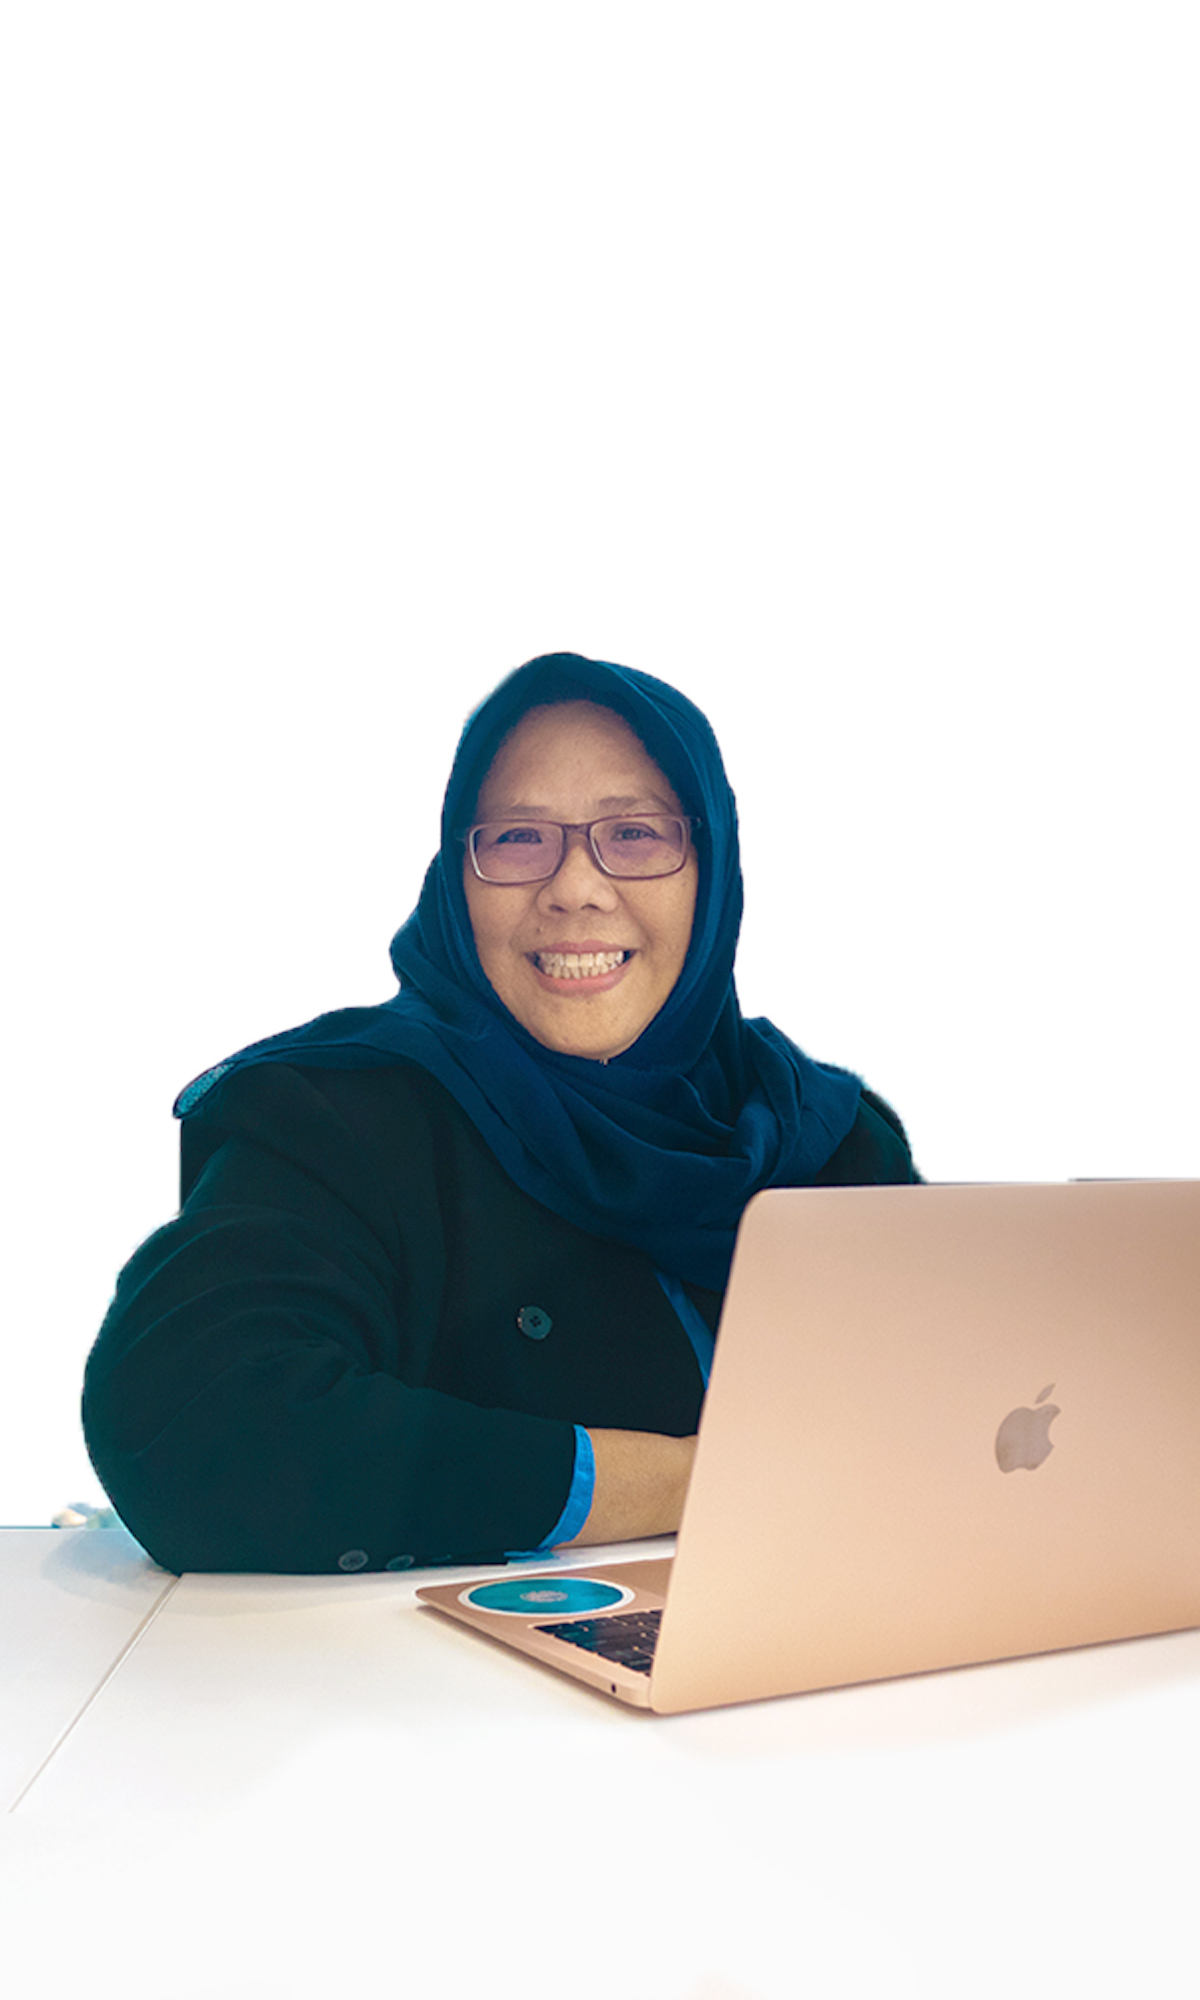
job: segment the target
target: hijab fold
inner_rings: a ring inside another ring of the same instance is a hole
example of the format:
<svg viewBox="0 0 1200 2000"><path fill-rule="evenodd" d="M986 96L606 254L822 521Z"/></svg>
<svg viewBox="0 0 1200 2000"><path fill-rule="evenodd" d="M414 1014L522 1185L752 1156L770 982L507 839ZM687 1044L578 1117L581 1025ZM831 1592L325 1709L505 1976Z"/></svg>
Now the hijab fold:
<svg viewBox="0 0 1200 2000"><path fill-rule="evenodd" d="M186 1117L221 1076L250 1063L274 1060L315 1067L354 1068L413 1062L435 1075L474 1123L504 1171L533 1198L582 1229L645 1250L666 1273L720 1290L726 1282L736 1229L747 1200L762 1187L808 1184L848 1133L858 1111L860 1080L843 1070L814 1062L768 1020L742 1017L732 976L743 897L735 803L710 724L686 696L644 673L572 654L552 654L518 667L469 717L459 742L443 806L440 849L427 872L417 908L392 940L391 957L401 990L379 1007L342 1010L250 1046L197 1078L176 1100L176 1116ZM463 884L463 843L482 783L504 738L531 706L582 698L621 714L668 778L686 812L698 818L699 882L691 938L683 969L665 1004L630 1049L606 1062L556 1052L539 1044L504 1007L479 965Z"/></svg>

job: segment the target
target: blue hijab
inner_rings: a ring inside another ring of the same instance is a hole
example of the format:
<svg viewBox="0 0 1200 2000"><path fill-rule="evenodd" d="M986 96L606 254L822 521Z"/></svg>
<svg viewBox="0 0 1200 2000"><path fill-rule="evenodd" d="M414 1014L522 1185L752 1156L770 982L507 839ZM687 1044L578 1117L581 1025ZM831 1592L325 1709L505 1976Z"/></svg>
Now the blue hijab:
<svg viewBox="0 0 1200 2000"><path fill-rule="evenodd" d="M711 726L686 696L646 674L570 653L537 657L511 674L470 716L460 739L443 806L440 850L428 870L416 911L395 935L390 952L401 990L382 1006L338 1011L247 1048L188 1085L174 1108L184 1118L221 1075L255 1061L349 1068L413 1061L437 1077L469 1116L509 1177L547 1208L585 1230L645 1250L663 1271L718 1290L725 1285L738 1221L750 1196L762 1187L808 1184L854 1125L861 1088L856 1076L812 1061L768 1020L742 1018L732 974L743 903L735 802ZM507 731L534 705L587 698L622 715L669 780L685 812L698 817L699 884L692 933L683 971L659 1013L629 1049L605 1063L550 1050L536 1041L504 1007L479 965L463 884L463 840L484 778Z"/></svg>

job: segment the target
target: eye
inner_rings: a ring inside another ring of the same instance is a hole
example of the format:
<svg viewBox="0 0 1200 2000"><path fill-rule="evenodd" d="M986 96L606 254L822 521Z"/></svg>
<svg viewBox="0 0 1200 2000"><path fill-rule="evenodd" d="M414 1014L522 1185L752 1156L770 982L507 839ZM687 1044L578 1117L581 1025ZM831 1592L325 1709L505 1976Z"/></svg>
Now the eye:
<svg viewBox="0 0 1200 2000"><path fill-rule="evenodd" d="M492 848L519 845L537 846L541 844L543 837L541 828L530 825L500 827L486 830L483 843Z"/></svg>
<svg viewBox="0 0 1200 2000"><path fill-rule="evenodd" d="M606 834L607 839L623 845L633 845L645 842L658 842L661 838L660 830L653 824L643 819L612 823Z"/></svg>

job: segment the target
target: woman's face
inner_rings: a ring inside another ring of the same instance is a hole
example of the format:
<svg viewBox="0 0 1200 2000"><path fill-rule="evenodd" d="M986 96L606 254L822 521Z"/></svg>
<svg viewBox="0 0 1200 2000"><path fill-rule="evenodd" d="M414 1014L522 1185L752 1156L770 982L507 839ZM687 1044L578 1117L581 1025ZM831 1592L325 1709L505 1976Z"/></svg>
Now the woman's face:
<svg viewBox="0 0 1200 2000"><path fill-rule="evenodd" d="M676 983L687 955L696 900L699 866L693 849L677 874L645 880L615 879L599 869L583 836L573 835L554 877L529 884L492 884L479 880L466 856L463 881L477 949L485 975L505 1007L538 1042L557 1051L603 1061L629 1048L658 1013ZM627 812L683 813L681 803L631 727L616 714L584 700L529 710L502 745L481 787L474 821L541 818L576 825ZM579 976L569 962L594 953L624 955L615 966Z"/></svg>

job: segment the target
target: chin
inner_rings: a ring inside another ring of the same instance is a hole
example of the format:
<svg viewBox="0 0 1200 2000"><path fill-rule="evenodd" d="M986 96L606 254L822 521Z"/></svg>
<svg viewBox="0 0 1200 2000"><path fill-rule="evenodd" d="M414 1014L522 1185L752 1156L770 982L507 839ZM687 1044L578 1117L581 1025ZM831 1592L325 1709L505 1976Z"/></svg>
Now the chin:
<svg viewBox="0 0 1200 2000"><path fill-rule="evenodd" d="M640 1032L624 1033L619 1029L601 1031L598 1025L590 1033L584 1025L574 1032L568 1024L542 1022L526 1019L521 1024L543 1046L555 1052L599 1062L606 1062L630 1048Z"/></svg>
<svg viewBox="0 0 1200 2000"><path fill-rule="evenodd" d="M575 1037L563 1037L537 1034L533 1029L529 1030L543 1046L555 1052L603 1063L622 1053L633 1045L631 1040L597 1042Z"/></svg>

